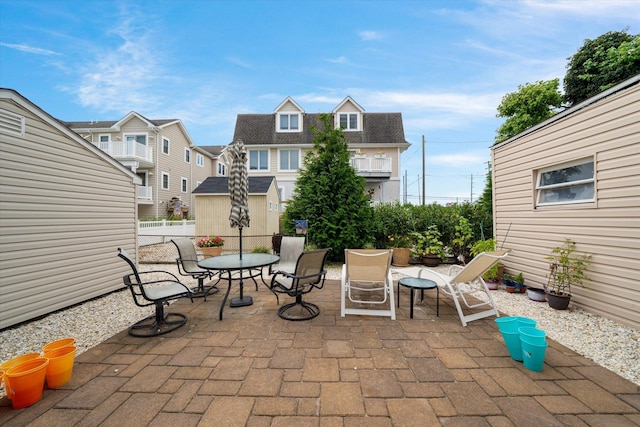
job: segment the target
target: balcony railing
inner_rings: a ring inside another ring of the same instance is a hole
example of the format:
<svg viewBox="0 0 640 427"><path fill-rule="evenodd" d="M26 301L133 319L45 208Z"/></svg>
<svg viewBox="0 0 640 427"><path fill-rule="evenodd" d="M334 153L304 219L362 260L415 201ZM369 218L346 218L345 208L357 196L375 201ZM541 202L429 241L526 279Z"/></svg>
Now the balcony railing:
<svg viewBox="0 0 640 427"><path fill-rule="evenodd" d="M151 186L138 186L138 190L137 195L138 193L138 199L148 200L152 200L152 198L153 190Z"/></svg>
<svg viewBox="0 0 640 427"><path fill-rule="evenodd" d="M98 145L100 149L115 158L120 160L127 159L136 160L150 163L153 161L152 152L152 148L146 145L131 141L112 141L108 142L100 142Z"/></svg>
<svg viewBox="0 0 640 427"><path fill-rule="evenodd" d="M392 170L392 158L383 156L356 156L351 158L351 164L361 176L383 176L390 177Z"/></svg>

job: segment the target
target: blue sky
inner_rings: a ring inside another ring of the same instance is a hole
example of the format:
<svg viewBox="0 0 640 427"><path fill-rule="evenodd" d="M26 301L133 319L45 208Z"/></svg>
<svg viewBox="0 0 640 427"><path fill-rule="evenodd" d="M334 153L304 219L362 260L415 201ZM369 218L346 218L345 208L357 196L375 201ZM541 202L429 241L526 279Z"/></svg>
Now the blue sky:
<svg viewBox="0 0 640 427"><path fill-rule="evenodd" d="M609 31L627 29L631 35L639 33L640 1L605 0L593 1L425 1L341 1L337 0L261 1L212 1L202 0L120 1L0 0L0 86L16 90L55 117L65 121L116 120L133 110L151 119L181 118L196 145L223 145L231 142L237 113L270 113L289 95L309 113L329 112L349 94L368 112L402 112L406 139L413 145L402 155L402 174L407 170L408 202L419 203L422 187L422 134L426 139L426 203L476 200L481 194L496 128L503 122L494 115L502 97L528 82L564 77L567 60L585 41Z"/></svg>

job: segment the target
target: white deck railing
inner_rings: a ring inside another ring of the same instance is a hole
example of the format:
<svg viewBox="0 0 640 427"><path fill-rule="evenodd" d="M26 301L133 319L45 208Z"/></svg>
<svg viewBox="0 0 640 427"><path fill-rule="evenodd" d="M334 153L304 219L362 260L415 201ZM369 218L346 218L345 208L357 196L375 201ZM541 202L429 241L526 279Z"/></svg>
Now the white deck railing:
<svg viewBox="0 0 640 427"><path fill-rule="evenodd" d="M152 153L152 148L146 145L131 141L110 141L108 142L101 142L97 144L99 148L113 157L117 159L138 159L150 162L153 160Z"/></svg>
<svg viewBox="0 0 640 427"><path fill-rule="evenodd" d="M195 220L180 220L176 221L162 220L156 221L138 221L138 242L139 246L151 245L152 244L164 243L174 237L195 237Z"/></svg>
<svg viewBox="0 0 640 427"><path fill-rule="evenodd" d="M389 157L365 156L363 157L355 157L351 158L351 165L355 168L357 172L385 172L389 173L392 172L392 159Z"/></svg>

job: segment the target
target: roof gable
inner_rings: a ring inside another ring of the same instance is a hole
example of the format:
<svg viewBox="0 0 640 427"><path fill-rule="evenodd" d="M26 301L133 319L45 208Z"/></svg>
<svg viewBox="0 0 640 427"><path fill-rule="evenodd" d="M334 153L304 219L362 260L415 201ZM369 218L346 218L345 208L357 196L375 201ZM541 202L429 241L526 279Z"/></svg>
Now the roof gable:
<svg viewBox="0 0 640 427"><path fill-rule="evenodd" d="M350 105L354 107L358 112L363 113L364 113L365 110L354 100L349 96L347 96L341 103L336 106L332 112L334 114L339 111L345 107L347 107Z"/></svg>
<svg viewBox="0 0 640 427"><path fill-rule="evenodd" d="M282 110L291 111L296 110L301 113L304 113L304 109L289 96L279 104L274 111L274 113L278 113Z"/></svg>

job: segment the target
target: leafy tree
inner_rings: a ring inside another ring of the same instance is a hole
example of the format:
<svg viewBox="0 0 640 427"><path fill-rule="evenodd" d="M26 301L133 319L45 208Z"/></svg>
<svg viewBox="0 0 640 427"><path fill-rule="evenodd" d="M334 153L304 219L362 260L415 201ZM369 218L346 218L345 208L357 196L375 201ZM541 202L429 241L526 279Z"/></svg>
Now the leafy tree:
<svg viewBox="0 0 640 427"><path fill-rule="evenodd" d="M535 83L528 83L523 86L519 85L516 92L506 94L497 109L498 111L497 117L501 117L506 118L505 122L498 128L495 140L497 144L553 116L562 105L563 101L563 97L559 90L559 78L547 81L539 81Z"/></svg>
<svg viewBox="0 0 640 427"><path fill-rule="evenodd" d="M331 247L330 259L340 261L344 259L344 249L364 246L373 242L371 230L373 211L370 205L370 200L365 191L365 179L357 175L354 168L350 165L347 141L342 130L333 128L331 114L320 114L320 120L323 125L323 130L312 127L315 136L313 140L315 149L306 153L304 160L304 167L300 172L292 198L288 203L283 216L285 228L288 232L293 232L295 219L307 219L309 223L309 241L320 247Z"/></svg>
<svg viewBox="0 0 640 427"><path fill-rule="evenodd" d="M573 105L589 98L640 72L640 34L634 36L628 34L625 30L620 32L614 31L608 32L592 40L586 39L582 47L572 56L568 58L567 71L564 80L565 99Z"/></svg>

